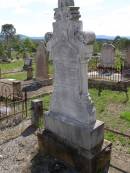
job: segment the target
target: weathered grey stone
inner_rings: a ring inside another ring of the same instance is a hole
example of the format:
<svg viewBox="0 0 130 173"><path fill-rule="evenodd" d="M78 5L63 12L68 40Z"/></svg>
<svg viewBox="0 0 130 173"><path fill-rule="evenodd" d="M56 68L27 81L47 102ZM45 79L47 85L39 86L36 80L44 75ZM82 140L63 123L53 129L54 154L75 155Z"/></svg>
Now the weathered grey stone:
<svg viewBox="0 0 130 173"><path fill-rule="evenodd" d="M115 55L115 48L112 44L104 43L102 48L101 57L101 64L100 65L104 67L114 67Z"/></svg>
<svg viewBox="0 0 130 173"><path fill-rule="evenodd" d="M39 149L40 153L44 153L44 155L47 155L52 156L57 159L55 163L55 165L58 165L59 162L62 162L63 165L67 165L73 168L75 168L74 170L76 171L73 172L83 173L108 173L110 162L110 161L112 146L111 142L104 140L102 147L99 152L96 151L98 147L98 145L95 149L96 152L91 152L93 153L90 158L88 153L85 152L87 151L75 145L71 145L68 143L67 142L69 141L64 141L63 138L59 137L50 131L46 130L44 130L42 134L40 133L38 133L38 137ZM48 167L53 171L55 167L54 166L52 167ZM63 168L62 170L57 171L61 173L63 169L63 173L64 172ZM73 171L65 171L66 172L70 172L72 173Z"/></svg>
<svg viewBox="0 0 130 173"><path fill-rule="evenodd" d="M96 122L93 127L89 126L88 126L85 124L75 120L74 118L72 119L69 117L52 113L47 116L46 117L46 129L48 129L57 135L65 140L69 141L69 144L73 146L73 145L79 147L86 149L88 151L90 151L93 150L98 144L99 148L98 148L100 151L104 138L104 123L100 121L96 121ZM91 151L89 157L91 158Z"/></svg>
<svg viewBox="0 0 130 173"><path fill-rule="evenodd" d="M33 68L32 67L28 67L27 70L27 80L29 80L33 79Z"/></svg>
<svg viewBox="0 0 130 173"><path fill-rule="evenodd" d="M47 45L52 57L55 69L54 82L54 89L52 97L50 109L48 113L45 117L46 129L49 130L73 144L77 145L87 150L91 150L93 148L97 145L101 145L103 141L104 135L104 125L102 122L96 121L96 111L93 102L92 102L88 92L88 80L86 75L87 73L87 68L86 64L92 55L93 49L92 45L95 39L95 34L83 32L82 26L82 22L79 20L80 16L79 9L78 7L70 7L70 3L69 5L63 5L62 8L59 4L59 8L55 9L55 16L56 22L53 23L53 35Z"/></svg>
<svg viewBox="0 0 130 173"><path fill-rule="evenodd" d="M48 70L48 60L49 54L46 49L45 44L42 42L39 46L37 50L36 61L36 80L39 81L43 81L47 79L49 79Z"/></svg>
<svg viewBox="0 0 130 173"><path fill-rule="evenodd" d="M27 56L24 60L24 63L23 70L28 70L28 68L32 67L32 59L28 57Z"/></svg>
<svg viewBox="0 0 130 173"><path fill-rule="evenodd" d="M43 104L42 100L36 99L34 101L33 99L31 103L32 109L32 125L36 126L38 129L40 122L40 120L43 116Z"/></svg>
<svg viewBox="0 0 130 173"><path fill-rule="evenodd" d="M74 6L74 0L58 0L58 7L60 8L70 6Z"/></svg>
<svg viewBox="0 0 130 173"><path fill-rule="evenodd" d="M1 93L0 91L0 96L5 98L9 97L11 99L18 98L22 91L21 86L21 82L17 80L13 79L0 79L0 89Z"/></svg>
<svg viewBox="0 0 130 173"><path fill-rule="evenodd" d="M62 20L57 19L57 20L53 25L54 30L53 34L53 38L51 40L48 44L48 49L50 50L51 56L53 59L55 70L54 90L51 105L50 112L59 113L62 115L67 115L68 117L72 117L78 121L87 124L92 125L96 122L95 109L88 93L88 83L86 75L87 71L86 64L88 60L91 56L93 51L91 43L95 40L95 35L92 33L85 34L82 30L82 22L78 20L72 20L64 18L64 14L62 14ZM66 8L62 9L56 9L57 13L58 11L63 12ZM68 9L72 9L69 6ZM77 7L75 11L78 11ZM73 19L73 14L72 17Z"/></svg>
<svg viewBox="0 0 130 173"><path fill-rule="evenodd" d="M92 55L93 49L92 45L95 39L95 33L86 33L82 31L82 23L79 19L80 17L79 8L70 5L74 1L60 1L59 2L64 4L59 4L59 8L55 9L55 16L56 22L53 23L53 34L49 40L47 47L51 54L53 61L55 69L54 82L54 89L53 93L49 112L45 114L45 129L42 134L38 134L39 150L45 154L50 155L57 159L59 159L70 165L74 166L80 173L95 173L102 172L107 173L109 168L111 151L111 144L108 142L105 147L104 136L104 123L100 121L96 121L96 113L95 108L92 102L88 92L88 72L86 64L87 64Z"/></svg>

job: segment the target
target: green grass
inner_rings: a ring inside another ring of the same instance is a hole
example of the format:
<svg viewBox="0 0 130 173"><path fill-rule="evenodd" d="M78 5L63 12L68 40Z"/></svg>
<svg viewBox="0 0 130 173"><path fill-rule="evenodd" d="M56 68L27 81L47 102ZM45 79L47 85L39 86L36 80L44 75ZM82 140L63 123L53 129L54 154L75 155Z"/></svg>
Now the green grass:
<svg viewBox="0 0 130 173"><path fill-rule="evenodd" d="M23 60L17 60L14 62L8 63L4 63L0 64L0 68L3 72L8 71L18 70L17 69L19 70L20 68L21 70L24 64Z"/></svg>
<svg viewBox="0 0 130 173"><path fill-rule="evenodd" d="M105 135L105 139L109 141L114 142L116 141L116 135L114 133L110 132L106 132Z"/></svg>
<svg viewBox="0 0 130 173"><path fill-rule="evenodd" d="M42 98L43 102L43 108L46 110L50 109L49 108L51 97L51 95L48 95Z"/></svg>
<svg viewBox="0 0 130 173"><path fill-rule="evenodd" d="M23 60L16 60L16 61L9 63L4 63L0 64L0 68L2 73L5 73L10 72L10 73L6 74L2 74L2 78L10 78L18 80L24 80L28 77L27 76L26 72L11 73L11 70L12 71L21 71L23 67L24 63Z"/></svg>
<svg viewBox="0 0 130 173"><path fill-rule="evenodd" d="M54 68L52 62L50 62L49 65L49 74L53 74L54 72Z"/></svg>
<svg viewBox="0 0 130 173"><path fill-rule="evenodd" d="M1 77L8 78L19 80L26 80L27 79L27 75L26 72L19 72L17 73L4 75Z"/></svg>
<svg viewBox="0 0 130 173"><path fill-rule="evenodd" d="M22 70L24 63L24 61L22 60L16 60L15 62L9 63L4 63L0 64L0 68L2 72L3 73L14 71L18 71ZM18 80L25 80L27 77L27 75L25 71L24 72L20 72L12 74L11 73L7 74L3 74L2 76L2 78L12 78ZM49 63L49 74L52 75L54 71L54 69L52 63ZM35 78L36 67L35 63L34 62L32 66L33 68L33 75Z"/></svg>
<svg viewBox="0 0 130 173"><path fill-rule="evenodd" d="M125 114L123 117L125 116L125 118L122 118L121 115L122 112L126 112L127 109L127 112L130 112L130 100L127 102L125 102L126 98L125 93L121 92L117 92L106 90L103 91L100 97L98 97L98 91L95 89L90 89L89 91L96 108L96 112L97 118L98 119L104 122L107 127L117 130L119 130L124 133L128 133L129 135L130 127L130 121L128 121L129 117L129 114L126 115L126 113ZM128 94L130 98L130 89L128 93ZM127 122L126 120L127 118Z"/></svg>
<svg viewBox="0 0 130 173"><path fill-rule="evenodd" d="M89 91L96 108L96 111L97 119L102 121L105 122L105 126L106 126L112 129L118 130L123 133L128 133L129 135L130 127L130 121L128 121L129 120L130 104L130 100L126 103L124 102L126 98L124 93L115 92L107 90L103 91L101 96L99 98L98 93L99 92L95 89L90 89ZM44 103L44 108L47 109L49 108L50 100L51 96L50 95L42 98L42 99ZM121 117L121 113L126 111L127 109L128 111L128 112L124 114L124 112ZM130 96L130 89L129 91L129 98ZM125 115L125 119L124 117ZM126 120L127 118L127 121Z"/></svg>
<svg viewBox="0 0 130 173"><path fill-rule="evenodd" d="M130 122L130 112L125 112L121 113L121 114L120 118L125 120L129 122Z"/></svg>
<svg viewBox="0 0 130 173"><path fill-rule="evenodd" d="M108 132L109 131L105 132L105 139L112 142L113 144L113 146L118 146L127 147L127 152L129 155L130 151L130 139L127 138L120 135L114 134L116 133Z"/></svg>

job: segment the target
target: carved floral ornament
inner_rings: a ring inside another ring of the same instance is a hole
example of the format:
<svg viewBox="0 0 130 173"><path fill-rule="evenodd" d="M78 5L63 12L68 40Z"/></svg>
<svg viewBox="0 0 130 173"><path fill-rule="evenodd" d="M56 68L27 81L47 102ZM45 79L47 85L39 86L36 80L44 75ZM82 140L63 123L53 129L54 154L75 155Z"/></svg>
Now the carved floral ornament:
<svg viewBox="0 0 130 173"><path fill-rule="evenodd" d="M55 9L55 12L54 17L56 21L61 20L79 20L79 19L81 16L79 12L79 7L67 7L65 8L60 9L60 8Z"/></svg>

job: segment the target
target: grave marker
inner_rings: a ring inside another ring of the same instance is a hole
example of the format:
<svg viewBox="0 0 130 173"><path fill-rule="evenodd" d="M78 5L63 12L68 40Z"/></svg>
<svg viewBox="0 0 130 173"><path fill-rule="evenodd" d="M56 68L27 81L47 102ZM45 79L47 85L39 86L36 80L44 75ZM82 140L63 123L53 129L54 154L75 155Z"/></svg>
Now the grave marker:
<svg viewBox="0 0 130 173"><path fill-rule="evenodd" d="M101 64L100 65L104 67L112 67L110 68L114 67L115 55L115 48L112 44L104 43L102 48L101 57Z"/></svg>
<svg viewBox="0 0 130 173"><path fill-rule="evenodd" d="M87 33L82 31L82 22L78 19L80 18L79 7L74 7L74 1L64 0L59 0L58 6L55 10L55 18L56 22L53 23L53 36L48 43L48 50L50 51L53 61L55 69L54 88L49 112L45 116L45 130L42 135L43 142L42 143L43 148L42 148L44 152L64 161L75 167L82 173L97 173L99 170L107 173L109 165L110 159L110 155L111 147L106 157L105 148L109 148L108 146L109 142L104 144L104 123L100 121L96 120L96 112L95 107L92 101L88 92L88 80L86 74L88 75L88 71L86 65L91 57L93 52L93 45L95 38L95 34L89 32ZM99 160L103 160L102 164L100 164Z"/></svg>

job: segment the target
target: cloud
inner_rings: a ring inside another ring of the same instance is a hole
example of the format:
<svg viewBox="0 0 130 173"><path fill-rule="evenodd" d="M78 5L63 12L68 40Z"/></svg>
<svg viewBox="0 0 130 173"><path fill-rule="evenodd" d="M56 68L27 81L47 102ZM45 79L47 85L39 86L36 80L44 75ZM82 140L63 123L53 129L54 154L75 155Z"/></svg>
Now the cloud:
<svg viewBox="0 0 130 173"><path fill-rule="evenodd" d="M37 36L44 35L45 32L52 31L52 25L54 13L53 9L57 7L57 4L58 0L4 0L0 0L0 12L1 19L0 20L0 25L4 23L11 23L15 25L18 33ZM113 12L111 9L111 11L107 9L106 1L104 0L75 0L75 5L81 7L80 10L84 26L84 30L92 30L97 34L121 35L128 35L130 31L129 18L130 20L130 7L127 3L122 7L119 8L118 4L116 4L116 8L114 8ZM111 5L113 5L112 1L111 3L110 1ZM1 12L2 11L4 11L4 13Z"/></svg>
<svg viewBox="0 0 130 173"><path fill-rule="evenodd" d="M81 7L82 8L93 7L98 5L102 3L103 2L105 1L103 0L86 0L88 1L82 0L82 2L81 4L81 0L78 0L76 1L75 2L76 5Z"/></svg>
<svg viewBox="0 0 130 173"><path fill-rule="evenodd" d="M0 0L0 8L5 8L3 9L11 8L15 8L19 6L20 5L25 7L26 5L26 7L30 5L31 4L35 3L39 4L39 3L49 7L50 5L50 7L54 6L56 7L58 3L58 0L46 1L48 0ZM75 4L82 7L88 7L96 5L104 1L105 0L86 0L88 1L82 0L75 0Z"/></svg>
<svg viewBox="0 0 130 173"><path fill-rule="evenodd" d="M19 6L27 7L28 6L31 4L35 3L39 4L39 3L49 6L47 5L56 4L50 1L42 0L0 0L0 9L8 9L17 8ZM53 0L55 1L57 0Z"/></svg>
<svg viewBox="0 0 130 173"><path fill-rule="evenodd" d="M88 26L94 29L96 33L100 34L117 35L122 35L120 36L125 35L123 36L128 35L129 35L130 31L130 26L128 22L130 18L130 6L128 7L124 7L116 10L110 13L105 14L104 12L104 14L100 16L91 17L87 20L89 21ZM87 27L87 25L84 26Z"/></svg>

